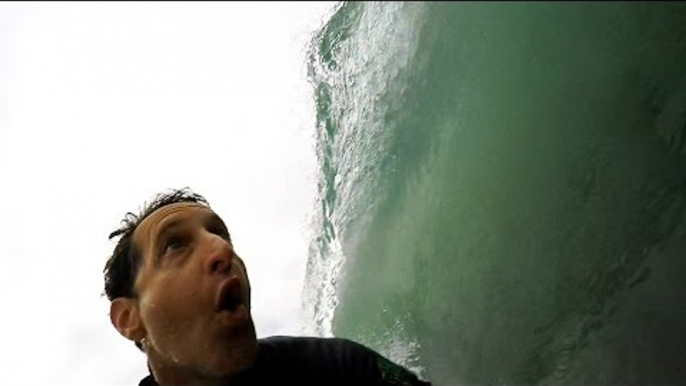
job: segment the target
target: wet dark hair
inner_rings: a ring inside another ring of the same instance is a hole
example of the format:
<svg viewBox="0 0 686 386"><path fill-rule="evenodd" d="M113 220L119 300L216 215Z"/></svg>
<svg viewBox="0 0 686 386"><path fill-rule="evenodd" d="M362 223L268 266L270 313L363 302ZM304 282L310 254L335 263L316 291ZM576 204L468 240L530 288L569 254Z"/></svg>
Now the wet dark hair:
<svg viewBox="0 0 686 386"><path fill-rule="evenodd" d="M151 202L144 204L139 214L127 213L121 222L121 226L109 235L109 239L121 236L111 256L107 261L104 270L105 294L110 301L121 297L136 298L134 284L143 259L140 250L133 242L133 233L141 222L155 211L170 204L181 203L197 203L209 207L207 200L202 196L193 192L187 187L182 189L174 190L156 195ZM143 351L140 342L135 342L136 346Z"/></svg>

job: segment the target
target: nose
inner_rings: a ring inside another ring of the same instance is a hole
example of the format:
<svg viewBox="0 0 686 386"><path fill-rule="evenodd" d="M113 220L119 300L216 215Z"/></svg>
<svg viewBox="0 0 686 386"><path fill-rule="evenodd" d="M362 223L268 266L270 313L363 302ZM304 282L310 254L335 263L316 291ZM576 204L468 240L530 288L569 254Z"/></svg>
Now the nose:
<svg viewBox="0 0 686 386"><path fill-rule="evenodd" d="M208 248L207 253L207 257L204 263L206 272L211 275L219 273L228 274L231 269L233 256L234 254L233 249L229 243L224 239L214 234L208 233L205 235Z"/></svg>

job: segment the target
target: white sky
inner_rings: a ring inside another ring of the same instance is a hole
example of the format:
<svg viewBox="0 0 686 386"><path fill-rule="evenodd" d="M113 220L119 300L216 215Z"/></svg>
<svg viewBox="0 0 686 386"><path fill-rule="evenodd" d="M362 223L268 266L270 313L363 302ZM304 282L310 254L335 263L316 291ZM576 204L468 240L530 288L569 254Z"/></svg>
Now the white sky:
<svg viewBox="0 0 686 386"><path fill-rule="evenodd" d="M115 245L106 238L127 211L137 211L141 204L162 190L187 186L206 197L228 225L238 252L246 259L253 287L253 311L259 336L299 333L297 316L307 251L307 221L315 195L314 116L310 86L306 83L306 43L335 3L63 3L0 3L0 220L0 384L112 384L135 384L147 373L144 356L109 325L107 300L102 296L104 263Z"/></svg>

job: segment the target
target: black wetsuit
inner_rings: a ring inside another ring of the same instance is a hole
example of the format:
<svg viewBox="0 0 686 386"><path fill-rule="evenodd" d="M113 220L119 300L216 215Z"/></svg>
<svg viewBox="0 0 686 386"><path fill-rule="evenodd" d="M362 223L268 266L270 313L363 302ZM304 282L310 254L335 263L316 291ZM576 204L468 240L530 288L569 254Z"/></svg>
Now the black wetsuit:
<svg viewBox="0 0 686 386"><path fill-rule="evenodd" d="M259 350L257 361L253 367L237 375L230 385L353 385L416 386L430 384L421 380L413 373L403 367L393 363L369 348L349 340L338 338L320 338L276 336L258 340ZM151 375L140 381L140 386L152 386L157 385Z"/></svg>

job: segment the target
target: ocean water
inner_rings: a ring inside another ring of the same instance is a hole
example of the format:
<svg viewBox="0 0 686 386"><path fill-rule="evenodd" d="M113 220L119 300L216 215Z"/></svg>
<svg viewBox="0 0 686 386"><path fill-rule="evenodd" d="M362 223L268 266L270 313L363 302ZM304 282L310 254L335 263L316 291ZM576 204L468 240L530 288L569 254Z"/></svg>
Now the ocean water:
<svg viewBox="0 0 686 386"><path fill-rule="evenodd" d="M304 306L312 334L344 336L364 343L438 384L636 384L684 384L686 371L686 4L670 3L342 3L313 39L308 63L317 106L318 197L307 270Z"/></svg>

